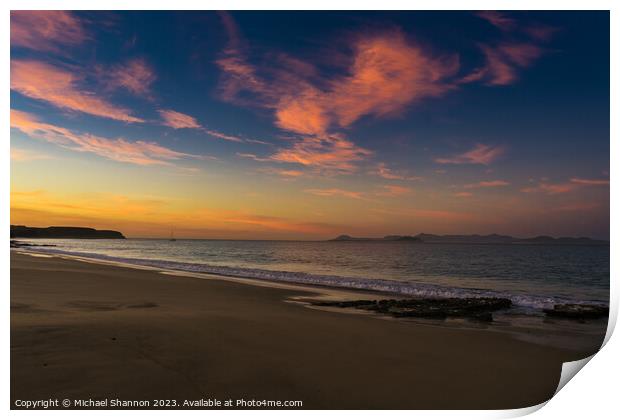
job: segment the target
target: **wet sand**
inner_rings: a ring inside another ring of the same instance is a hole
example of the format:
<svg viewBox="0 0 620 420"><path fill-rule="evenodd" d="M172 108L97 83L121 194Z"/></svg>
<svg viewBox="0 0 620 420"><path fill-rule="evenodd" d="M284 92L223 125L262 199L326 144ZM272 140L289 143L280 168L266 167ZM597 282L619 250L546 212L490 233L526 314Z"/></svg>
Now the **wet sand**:
<svg viewBox="0 0 620 420"><path fill-rule="evenodd" d="M562 362L588 357L593 351L564 349L524 341L492 329L448 328L420 323L393 321L358 314L316 310L286 301L295 296L316 297L308 288L264 287L217 277L207 279L52 257L36 257L11 251L11 402L54 398L143 400L175 399L180 406L186 400L214 399L301 400L305 409L500 409L532 406L550 399L558 384Z"/></svg>

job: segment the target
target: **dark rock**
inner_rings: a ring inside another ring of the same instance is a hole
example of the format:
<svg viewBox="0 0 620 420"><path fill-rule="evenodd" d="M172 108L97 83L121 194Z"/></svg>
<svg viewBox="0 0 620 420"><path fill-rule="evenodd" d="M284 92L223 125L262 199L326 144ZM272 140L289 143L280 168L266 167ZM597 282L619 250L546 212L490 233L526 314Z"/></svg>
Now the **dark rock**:
<svg viewBox="0 0 620 420"><path fill-rule="evenodd" d="M91 228L81 227L54 226L45 228L31 227L20 225L10 225L10 238L62 238L85 239L126 239L121 232L110 230L98 230Z"/></svg>
<svg viewBox="0 0 620 420"><path fill-rule="evenodd" d="M464 317L488 322L493 320L492 311L510 308L512 304L511 299L497 298L447 298L443 299L406 299L398 300L394 299L378 300L335 301L317 302L312 305L345 308L352 308L371 311L396 317L413 317L437 319L444 319L448 317Z"/></svg>
<svg viewBox="0 0 620 420"><path fill-rule="evenodd" d="M572 304L556 304L553 309L545 309L543 310L546 315L552 317L575 319L594 319L609 316L609 307L602 305Z"/></svg>

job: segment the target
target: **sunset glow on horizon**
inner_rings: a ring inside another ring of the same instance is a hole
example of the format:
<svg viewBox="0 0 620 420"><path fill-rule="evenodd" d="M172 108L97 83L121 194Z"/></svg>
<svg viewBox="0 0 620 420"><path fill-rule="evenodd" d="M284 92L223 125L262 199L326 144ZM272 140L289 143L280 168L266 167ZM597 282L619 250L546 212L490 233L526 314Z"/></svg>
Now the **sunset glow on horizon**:
<svg viewBox="0 0 620 420"><path fill-rule="evenodd" d="M70 225L119 230L129 237L167 237L173 229L178 238L283 239L328 239L338 235L381 236L392 234L506 234L521 237L543 235L609 238L609 18L608 12L114 12L15 11L11 13L11 223L33 226Z"/></svg>

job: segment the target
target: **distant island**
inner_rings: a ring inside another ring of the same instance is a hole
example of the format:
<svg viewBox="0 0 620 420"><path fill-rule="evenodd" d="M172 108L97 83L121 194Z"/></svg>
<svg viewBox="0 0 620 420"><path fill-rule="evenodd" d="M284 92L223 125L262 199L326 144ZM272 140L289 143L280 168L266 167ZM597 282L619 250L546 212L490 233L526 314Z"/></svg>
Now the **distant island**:
<svg viewBox="0 0 620 420"><path fill-rule="evenodd" d="M92 228L84 227L54 226L44 228L36 227L30 227L22 225L10 225L10 238L41 238L84 239L126 239L124 235L120 232L111 230L97 230Z"/></svg>
<svg viewBox="0 0 620 420"><path fill-rule="evenodd" d="M328 241L402 241L426 243L443 243L466 244L533 244L580 245L608 245L609 241L591 239L586 237L562 237L556 238L548 236L538 236L530 238L516 238L511 236L494 234L486 235L438 235L421 233L415 236L407 235L389 235L382 238L374 238L354 237L347 235L341 235Z"/></svg>

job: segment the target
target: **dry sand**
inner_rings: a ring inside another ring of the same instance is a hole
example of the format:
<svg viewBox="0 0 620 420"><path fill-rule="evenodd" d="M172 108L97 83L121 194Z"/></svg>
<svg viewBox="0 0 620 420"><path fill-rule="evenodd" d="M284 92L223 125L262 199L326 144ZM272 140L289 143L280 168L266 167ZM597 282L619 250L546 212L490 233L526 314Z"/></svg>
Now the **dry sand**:
<svg viewBox="0 0 620 420"><path fill-rule="evenodd" d="M558 384L562 362L585 357L591 353L567 350L525 342L495 331L451 328L380 319L370 316L315 310L285 302L291 296L300 295L300 291L263 287L220 279L205 279L162 274L154 271L75 261L57 257L43 258L11 252L11 401L57 398L94 399L117 398L127 400L176 399L179 405L185 400L216 399L301 400L305 409L395 409L489 409L520 408L541 403L552 396Z"/></svg>

